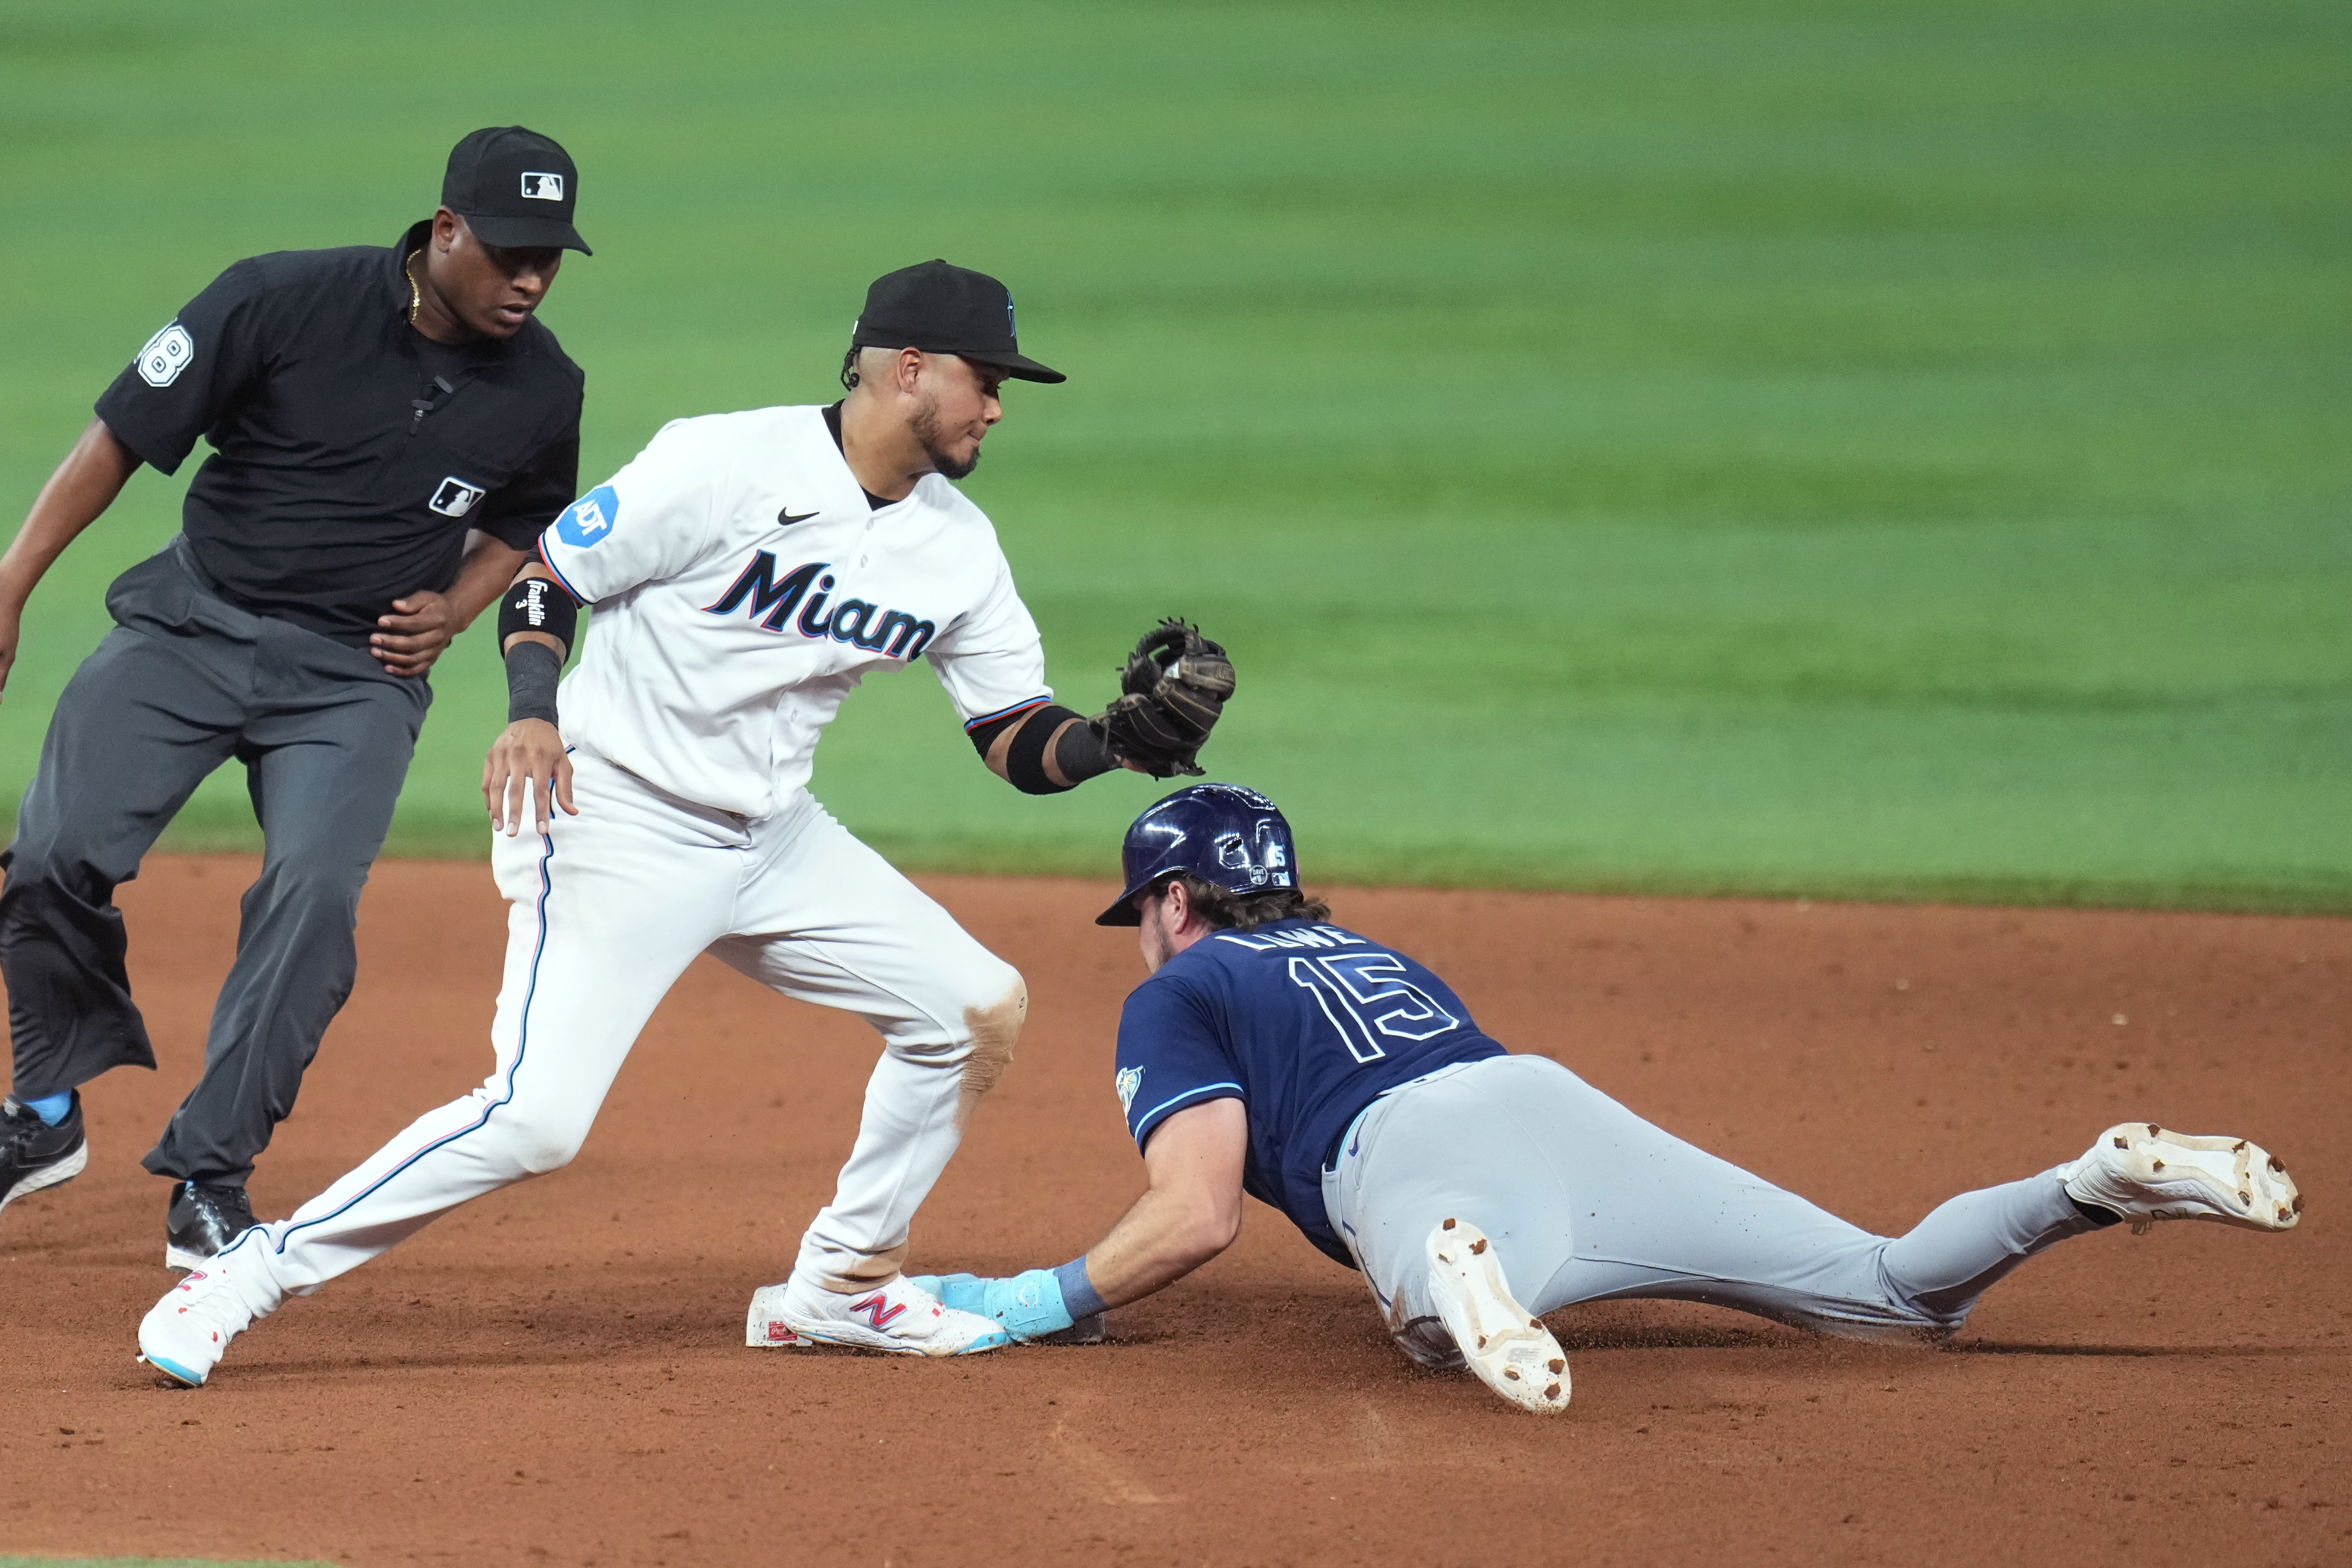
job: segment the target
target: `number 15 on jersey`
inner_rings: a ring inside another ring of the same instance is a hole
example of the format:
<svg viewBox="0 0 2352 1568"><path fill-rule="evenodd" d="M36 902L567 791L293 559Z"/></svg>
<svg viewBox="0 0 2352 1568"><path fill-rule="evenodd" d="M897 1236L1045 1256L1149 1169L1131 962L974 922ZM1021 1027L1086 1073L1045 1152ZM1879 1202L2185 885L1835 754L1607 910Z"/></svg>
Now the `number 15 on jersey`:
<svg viewBox="0 0 2352 1568"><path fill-rule="evenodd" d="M1424 990L1402 978L1404 964L1391 953L1372 952L1323 956L1294 956L1287 961L1290 982L1311 992L1354 1060L1365 1064L1385 1057L1380 1036L1421 1042L1459 1027L1459 1020L1436 1003Z"/></svg>

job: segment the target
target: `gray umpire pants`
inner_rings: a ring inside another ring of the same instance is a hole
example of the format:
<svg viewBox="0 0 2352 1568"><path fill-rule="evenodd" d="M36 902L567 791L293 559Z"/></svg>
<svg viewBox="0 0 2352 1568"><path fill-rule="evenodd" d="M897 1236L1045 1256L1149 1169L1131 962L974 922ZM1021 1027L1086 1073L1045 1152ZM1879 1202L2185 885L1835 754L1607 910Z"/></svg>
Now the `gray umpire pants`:
<svg viewBox="0 0 2352 1568"><path fill-rule="evenodd" d="M1454 1364L1456 1353L1429 1300L1425 1240L1446 1216L1470 1220L1487 1233L1516 1300L1539 1315L1575 1302L1609 1299L1666 1299L1712 1303L1841 1337L1940 1339L1958 1330L1986 1289L2031 1256L2066 1237L2100 1227L2075 1208L2053 1173L1961 1194L1940 1205L1901 1238L1879 1237L1649 1124L1549 1058L1513 1055L1444 1069L1377 1099L1349 1131L1324 1184L1328 1216L1357 1258L1400 1346L1427 1365Z"/></svg>
<svg viewBox="0 0 2352 1568"><path fill-rule="evenodd" d="M212 1015L204 1073L143 1162L149 1172L185 1179L240 1184L295 1100L303 1072L354 982L357 900L383 839L431 695L425 679L390 676L367 653L283 622L251 615L219 599L178 542L115 580L106 603L117 624L64 688L46 736L36 776L23 799L0 892L0 977L5 977L14 1047L14 1093L25 1100L66 1091L118 1065L155 1066L147 1029L129 990L124 925L111 897L204 777L232 757L241 761L267 846L261 875L243 897L236 956Z"/></svg>

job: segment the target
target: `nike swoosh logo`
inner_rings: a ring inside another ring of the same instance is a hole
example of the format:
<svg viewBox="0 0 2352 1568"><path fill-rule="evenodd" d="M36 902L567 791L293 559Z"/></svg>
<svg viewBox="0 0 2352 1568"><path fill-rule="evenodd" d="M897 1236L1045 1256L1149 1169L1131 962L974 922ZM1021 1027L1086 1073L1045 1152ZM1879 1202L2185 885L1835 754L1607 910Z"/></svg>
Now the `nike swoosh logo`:
<svg viewBox="0 0 2352 1568"><path fill-rule="evenodd" d="M819 513L814 512L800 514L791 514L788 507L780 510L777 520L779 525L788 526L813 518Z"/></svg>

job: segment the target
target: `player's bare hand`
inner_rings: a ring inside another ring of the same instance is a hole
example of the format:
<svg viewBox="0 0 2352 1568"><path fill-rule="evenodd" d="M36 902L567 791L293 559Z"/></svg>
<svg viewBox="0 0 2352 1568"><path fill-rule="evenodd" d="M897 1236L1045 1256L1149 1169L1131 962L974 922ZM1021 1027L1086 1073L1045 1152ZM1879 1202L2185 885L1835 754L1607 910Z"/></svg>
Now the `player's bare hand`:
<svg viewBox="0 0 2352 1568"><path fill-rule="evenodd" d="M544 836L549 826L551 798L568 815L579 815L572 798L573 770L557 728L544 720L527 718L510 723L490 748L486 763L482 789L494 830L516 836L525 814L526 794L535 807L537 831Z"/></svg>
<svg viewBox="0 0 2352 1568"><path fill-rule="evenodd" d="M450 642L457 629L455 612L446 598L437 592L421 591L393 602L394 614L378 617L378 631L371 636L370 653L395 675L413 678L425 674Z"/></svg>

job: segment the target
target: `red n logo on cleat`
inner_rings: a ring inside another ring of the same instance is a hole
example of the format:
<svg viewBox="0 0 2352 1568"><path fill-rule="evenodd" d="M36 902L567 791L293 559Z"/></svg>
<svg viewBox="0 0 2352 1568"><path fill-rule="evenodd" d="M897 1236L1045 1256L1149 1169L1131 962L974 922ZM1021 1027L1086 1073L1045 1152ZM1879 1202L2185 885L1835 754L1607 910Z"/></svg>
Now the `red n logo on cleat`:
<svg viewBox="0 0 2352 1568"><path fill-rule="evenodd" d="M884 1294L877 1292L866 1298L849 1304L849 1311L866 1313L871 1327L878 1331L885 1328L906 1310L905 1304L889 1305Z"/></svg>

